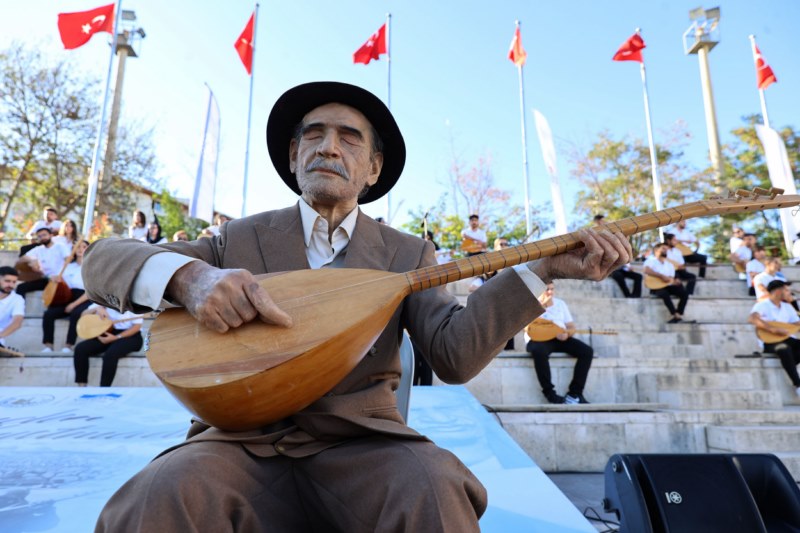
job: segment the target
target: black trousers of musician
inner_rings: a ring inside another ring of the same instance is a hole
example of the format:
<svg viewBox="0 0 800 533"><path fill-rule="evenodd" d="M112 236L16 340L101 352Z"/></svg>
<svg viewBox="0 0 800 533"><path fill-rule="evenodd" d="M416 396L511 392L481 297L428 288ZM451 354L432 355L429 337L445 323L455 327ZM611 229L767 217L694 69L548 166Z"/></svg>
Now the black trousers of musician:
<svg viewBox="0 0 800 533"><path fill-rule="evenodd" d="M143 343L143 339L139 331L135 335L117 340L108 344L104 344L97 338L85 340L75 346L73 358L76 376L75 383L88 383L89 357L94 356L102 356L103 360L100 383L100 387L110 387L115 376L119 359L141 349ZM112 329L111 333L115 335L125 330Z"/></svg>
<svg viewBox="0 0 800 533"><path fill-rule="evenodd" d="M15 288L15 292L20 295L24 297L28 292L39 291L43 291L46 287L50 278L45 277L40 279L21 283Z"/></svg>
<svg viewBox="0 0 800 533"><path fill-rule="evenodd" d="M788 375L794 387L800 387L800 375L798 374L797 365L800 364L800 340L790 337L784 341L777 343L764 343L764 353L774 353L778 356L784 369Z"/></svg>
<svg viewBox="0 0 800 533"><path fill-rule="evenodd" d="M675 277L683 281L687 282L685 287L688 295L693 295L696 282L697 276L683 269L675 271Z"/></svg>
<svg viewBox="0 0 800 533"><path fill-rule="evenodd" d="M73 346L77 339L77 323L83 311L91 305L91 301L87 301L75 307L70 313L66 312L67 304L48 307L44 313L42 322L43 328L43 344L54 344L54 338L55 320L63 318L69 318L69 323L66 340L66 344ZM69 303L73 302L86 292L82 289L71 289L72 294Z"/></svg>
<svg viewBox="0 0 800 533"><path fill-rule="evenodd" d="M610 277L613 278L620 288L625 298L637 298L641 297L642 291L642 283L643 277L641 274L620 268L611 273ZM625 280L628 279L633 279L633 291L629 290Z"/></svg>
<svg viewBox="0 0 800 533"><path fill-rule="evenodd" d="M695 253L688 255L683 256L685 263L699 264L699 278L705 278L707 260L707 256L703 254Z"/></svg>
<svg viewBox="0 0 800 533"><path fill-rule="evenodd" d="M543 342L529 341L525 349L533 356L536 375L545 396L556 390L552 382L549 358L553 352L562 352L577 358L573 373L573 377L567 392L571 396L576 397L582 394L591 365L593 357L593 348L579 340L571 337L564 341L555 339Z"/></svg>
<svg viewBox="0 0 800 533"><path fill-rule="evenodd" d="M687 291L682 284L677 285L670 285L664 288L657 290L651 290L651 294L661 298L667 308L672 315L677 313L682 315L688 302L689 296ZM679 296L679 303L677 309L675 307L670 296Z"/></svg>

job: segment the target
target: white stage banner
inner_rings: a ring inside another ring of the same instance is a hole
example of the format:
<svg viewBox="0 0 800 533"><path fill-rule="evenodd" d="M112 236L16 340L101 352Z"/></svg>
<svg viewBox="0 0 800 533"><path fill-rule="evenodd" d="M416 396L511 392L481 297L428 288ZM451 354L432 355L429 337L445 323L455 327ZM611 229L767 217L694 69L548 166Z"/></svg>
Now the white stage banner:
<svg viewBox="0 0 800 533"><path fill-rule="evenodd" d="M539 139L545 165L550 176L550 182L553 207L555 218L555 225L556 233L560 235L567 233L567 224L556 164L556 152L553 141L552 134L549 124L545 117L537 110L533 108L536 128Z"/></svg>
<svg viewBox="0 0 800 533"><path fill-rule="evenodd" d="M220 138L220 115L218 105L210 87L207 114L197 172L190 208L190 216L212 223L214 215L214 201Z"/></svg>
<svg viewBox="0 0 800 533"><path fill-rule="evenodd" d="M798 194L785 145L779 133L771 128L757 124L755 126L757 134L764 148L766 161L769 175L773 187L784 189L786 194ZM794 208L785 208L780 210L780 214L785 244L788 252L792 253L792 245L797 233L800 229L800 213Z"/></svg>

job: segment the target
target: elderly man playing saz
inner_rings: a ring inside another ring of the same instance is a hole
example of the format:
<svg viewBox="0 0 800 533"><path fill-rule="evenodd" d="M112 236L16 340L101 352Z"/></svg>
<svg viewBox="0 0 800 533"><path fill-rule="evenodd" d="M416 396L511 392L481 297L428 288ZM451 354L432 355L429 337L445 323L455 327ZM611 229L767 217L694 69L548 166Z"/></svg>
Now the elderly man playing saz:
<svg viewBox="0 0 800 533"><path fill-rule="evenodd" d="M585 247L565 254L508 268L470 296L464 308L442 287L413 293L402 301L367 356L341 382L309 406L279 422L252 431L226 432L195 419L185 442L163 453L116 492L100 516L97 531L393 531L460 532L478 531L478 521L487 506L487 493L475 476L451 453L440 448L406 425L398 411L394 392L400 379L399 343L404 327L421 348L433 370L446 382L463 383L479 373L508 340L543 311L537 298L553 278L601 279L631 259L630 244L621 234L594 230L579 233ZM294 319L275 304L253 275L311 268L363 268L400 273L436 264L433 244L376 222L357 207L385 196L399 178L405 161L405 144L392 114L376 96L360 88L337 82L314 82L294 87L278 98L267 124L267 148L280 177L301 197L294 206L226 222L214 238L154 246L130 240L105 240L95 243L86 255L87 288L93 300L120 310L157 309L163 299L181 305L203 325L223 333L255 319L291 329Z"/></svg>

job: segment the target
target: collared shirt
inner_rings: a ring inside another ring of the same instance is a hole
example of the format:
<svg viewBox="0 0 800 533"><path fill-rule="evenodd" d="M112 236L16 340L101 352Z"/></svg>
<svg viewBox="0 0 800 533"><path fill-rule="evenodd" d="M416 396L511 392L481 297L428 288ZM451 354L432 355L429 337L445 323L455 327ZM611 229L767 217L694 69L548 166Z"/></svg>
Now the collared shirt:
<svg viewBox="0 0 800 533"><path fill-rule="evenodd" d="M769 294L768 291L765 290L771 281L777 279L777 275L772 275L765 271L755 276L753 280L753 284L756 293L756 297L759 301L768 298ZM765 287L761 290L760 286Z"/></svg>
<svg viewBox="0 0 800 533"><path fill-rule="evenodd" d="M125 330L129 329L135 325L143 323L143 318L139 317L131 311L127 311L122 313L112 308L106 307L93 303L87 309L86 311L104 307L111 322L128 318L129 320L118 322L113 325L114 329L121 330Z"/></svg>
<svg viewBox="0 0 800 533"><path fill-rule="evenodd" d="M684 265L685 261L683 256L681 252L678 248L668 248L667 255L667 259L671 261L677 265Z"/></svg>
<svg viewBox="0 0 800 533"><path fill-rule="evenodd" d="M12 291L4 298L0 300L0 331L5 329L12 323L14 316L24 316L25 312L25 301L23 297Z"/></svg>
<svg viewBox="0 0 800 533"><path fill-rule="evenodd" d="M675 269L672 263L665 259L662 263L658 258L651 255L644 263L643 267L649 268L655 272L662 275L669 277L675 277Z"/></svg>
<svg viewBox="0 0 800 533"><path fill-rule="evenodd" d="M677 239L679 241L687 245L690 245L697 242L697 238L692 232L687 229L680 229L676 226L671 232Z"/></svg>
<svg viewBox="0 0 800 533"><path fill-rule="evenodd" d="M301 198L299 204L307 256L310 268L317 269L330 265L348 245L355 229L359 209L355 208L347 215L329 237L329 227L327 221Z"/></svg>
<svg viewBox="0 0 800 533"><path fill-rule="evenodd" d="M749 288L753 286L753 281L754 277L764 271L766 267L764 264L756 259L751 259L746 265L747 283Z"/></svg>

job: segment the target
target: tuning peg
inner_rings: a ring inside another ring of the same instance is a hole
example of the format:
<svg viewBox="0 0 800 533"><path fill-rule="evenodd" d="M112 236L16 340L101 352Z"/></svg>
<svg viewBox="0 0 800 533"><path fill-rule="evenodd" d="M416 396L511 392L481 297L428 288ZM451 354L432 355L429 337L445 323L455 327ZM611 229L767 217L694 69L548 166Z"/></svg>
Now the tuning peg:
<svg viewBox="0 0 800 533"><path fill-rule="evenodd" d="M723 196L719 195L713 195L708 197L709 200L720 200L724 199Z"/></svg>
<svg viewBox="0 0 800 533"><path fill-rule="evenodd" d="M772 187L770 189L770 198L773 199L778 195L780 195L784 193L784 189Z"/></svg>
<svg viewBox="0 0 800 533"><path fill-rule="evenodd" d="M735 193L735 197L737 202L744 198L747 198L753 195L751 192L743 189L738 189Z"/></svg>
<svg viewBox="0 0 800 533"><path fill-rule="evenodd" d="M768 196L771 194L769 190L759 187L755 187L753 190L753 195L756 200L759 196Z"/></svg>

